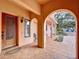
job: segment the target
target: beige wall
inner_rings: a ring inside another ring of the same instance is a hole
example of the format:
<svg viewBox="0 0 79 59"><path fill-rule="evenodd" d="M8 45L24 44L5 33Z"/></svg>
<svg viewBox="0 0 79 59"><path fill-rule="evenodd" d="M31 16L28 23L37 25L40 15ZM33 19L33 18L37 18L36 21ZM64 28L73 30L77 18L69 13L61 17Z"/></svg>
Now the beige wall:
<svg viewBox="0 0 79 59"><path fill-rule="evenodd" d="M32 42L32 38L31 37L25 38L24 37L24 22L22 23L20 22L21 18L21 17L25 17L25 18L29 19L29 12L11 3L6 0L4 1L5 0L0 0L0 53L1 51L1 45L2 47L1 40L2 40L1 37L1 19L2 21L1 16L2 11L3 12L8 13L13 15L18 16L18 21L19 31L18 29L19 33L18 31L19 37L19 43L18 41L19 46L22 46L28 44Z"/></svg>
<svg viewBox="0 0 79 59"><path fill-rule="evenodd" d="M21 20L21 18L20 16L18 22L19 28L19 34L18 32L19 36L19 47L29 44L33 42L33 38L32 36L31 29L33 32L33 30L30 26L30 34L31 32L30 37L25 38L24 35L24 20L22 24L20 20Z"/></svg>
<svg viewBox="0 0 79 59"><path fill-rule="evenodd" d="M20 16L18 21L19 29L19 45L20 47L24 45L29 44L33 42L34 42L33 32L34 33L38 34L37 33L37 19L36 18L32 19L31 18L30 31L30 37L24 38L24 22L22 23L20 22L21 18Z"/></svg>

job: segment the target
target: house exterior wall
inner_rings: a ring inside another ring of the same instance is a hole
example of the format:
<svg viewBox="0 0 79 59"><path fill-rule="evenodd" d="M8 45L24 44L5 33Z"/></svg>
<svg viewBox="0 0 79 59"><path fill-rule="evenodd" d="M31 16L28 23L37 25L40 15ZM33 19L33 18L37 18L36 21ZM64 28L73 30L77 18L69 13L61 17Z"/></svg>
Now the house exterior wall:
<svg viewBox="0 0 79 59"><path fill-rule="evenodd" d="M54 20L50 19L50 17L47 17L46 19L47 31L45 29L46 33L46 37L49 38L51 38L52 34L52 29L53 25L52 27L53 23L53 21Z"/></svg>
<svg viewBox="0 0 79 59"><path fill-rule="evenodd" d="M72 11L77 17L79 19L79 15L78 12L79 14L78 9L78 1L76 0L51 0L50 2L43 5L42 4L41 11L41 15L39 16L32 13L30 13L31 19L33 18L37 18L38 20L38 46L43 48L45 44L44 43L44 22L47 16L52 12L58 9L67 9ZM0 19L1 17L1 13L4 12L18 16L19 16L19 20L21 16L23 16L29 19L29 15L28 11L25 10L11 3L6 0L1 0L0 3ZM31 41L31 37L25 38L23 36L24 31L23 30L23 23L20 23L20 20L18 21L19 25L19 46L22 46L27 44L28 42L31 43L32 39ZM1 46L1 34L0 36L0 48ZM0 29L1 27L1 18L0 20ZM79 28L79 24L76 26ZM1 33L1 28L0 30L0 35ZM79 34L79 30L77 33ZM78 21L77 19L78 23L79 23L79 20ZM78 40L77 42L79 42L79 40ZM1 47L0 50L1 52ZM78 38L79 39L79 36ZM79 47L79 44L78 45Z"/></svg>
<svg viewBox="0 0 79 59"><path fill-rule="evenodd" d="M60 9L67 9L73 12L77 17L79 19L78 12L79 14L78 9L78 0L51 0L51 1L41 6L41 14L42 12L41 16L36 15L32 13L31 14L31 18L37 17L38 19L38 46L44 48L45 44L44 33L44 24L47 16L54 11ZM79 28L79 25L76 26ZM76 21L78 21L79 23L79 20ZM41 20L41 21L40 22L40 20ZM39 25L40 24L42 25ZM77 30L78 30L78 29L77 28ZM42 33L42 34L41 35L41 33ZM78 38L79 40L79 37ZM78 41L77 40L77 42L78 42Z"/></svg>
<svg viewBox="0 0 79 59"><path fill-rule="evenodd" d="M34 20L33 18L30 22L30 37L24 38L24 22L22 23L20 22L21 18L20 16L18 22L19 28L19 34L18 32L19 36L19 47L29 44L33 42L34 42L33 32L34 33L36 33L37 35L37 19L35 19L36 21L31 21Z"/></svg>
<svg viewBox="0 0 79 59"><path fill-rule="evenodd" d="M52 0L52 1L48 3L43 6L43 13L42 11L43 15L43 19L45 22L46 17L51 13L56 10L61 9L65 9L69 10L74 13L77 18L77 36L76 43L77 49L76 47L77 51L76 49L77 54L76 52L77 59L78 59L79 55L79 35L78 37L79 33L79 12L78 8L79 4L78 6L78 0ZM42 29L42 32L39 32L42 33L43 32L44 33ZM46 39L41 39L44 40ZM42 45L45 46L47 45ZM44 42L44 41L43 40L43 42Z"/></svg>
<svg viewBox="0 0 79 59"><path fill-rule="evenodd" d="M32 41L33 41L31 36L27 38L24 38L24 23L25 22L21 23L21 17L25 17L27 19L31 18L29 16L29 12L28 11L23 9L18 6L14 5L16 4L11 3L6 0L0 0L0 52L1 54L2 44L1 33L2 35L1 31L2 27L1 29L2 23L1 25L2 21L1 23L2 19L1 16L2 18L2 12L3 12L13 15L18 16L18 35L19 33L18 38L18 46L20 47L24 45L26 45L32 43Z"/></svg>

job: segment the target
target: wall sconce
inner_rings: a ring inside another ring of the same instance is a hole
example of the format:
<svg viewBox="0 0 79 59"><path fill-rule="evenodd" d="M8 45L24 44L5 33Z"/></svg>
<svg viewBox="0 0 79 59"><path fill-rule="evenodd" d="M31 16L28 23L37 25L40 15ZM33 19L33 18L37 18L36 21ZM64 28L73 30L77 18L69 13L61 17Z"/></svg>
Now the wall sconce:
<svg viewBox="0 0 79 59"><path fill-rule="evenodd" d="M23 23L23 21L24 17L21 18L21 23Z"/></svg>

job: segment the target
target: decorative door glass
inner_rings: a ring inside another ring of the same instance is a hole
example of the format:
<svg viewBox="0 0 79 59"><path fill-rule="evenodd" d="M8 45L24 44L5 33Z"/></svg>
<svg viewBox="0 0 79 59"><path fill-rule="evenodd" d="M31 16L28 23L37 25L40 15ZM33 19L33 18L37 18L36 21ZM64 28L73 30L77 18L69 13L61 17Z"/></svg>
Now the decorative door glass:
<svg viewBox="0 0 79 59"><path fill-rule="evenodd" d="M15 34L14 31L15 33L15 28L14 17L10 16L6 16L5 19L6 17L5 22L5 26L6 30L5 28L6 34L5 32L6 38L6 39L10 39L14 38Z"/></svg>

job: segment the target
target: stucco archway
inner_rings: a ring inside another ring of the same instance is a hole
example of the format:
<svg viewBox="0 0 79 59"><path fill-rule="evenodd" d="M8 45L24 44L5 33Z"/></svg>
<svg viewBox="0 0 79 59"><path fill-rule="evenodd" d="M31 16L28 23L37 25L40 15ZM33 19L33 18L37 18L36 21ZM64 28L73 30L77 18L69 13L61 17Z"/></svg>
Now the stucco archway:
<svg viewBox="0 0 79 59"><path fill-rule="evenodd" d="M65 9L60 9L56 10L50 13L46 18L44 24L44 43L46 48L46 24L47 20L49 17L53 19L55 18L51 16L53 16L53 14L55 14L57 12L67 12L71 14L74 18L75 19L75 23L76 35L76 44L75 42L76 45L77 46L77 30L78 32L77 25L77 18L73 12L69 10ZM76 49L78 48L76 46Z"/></svg>

